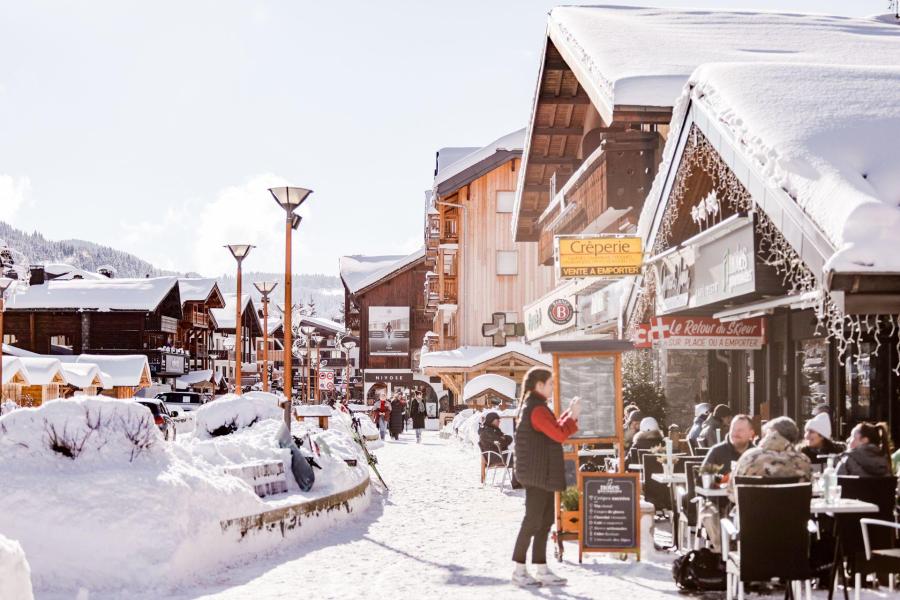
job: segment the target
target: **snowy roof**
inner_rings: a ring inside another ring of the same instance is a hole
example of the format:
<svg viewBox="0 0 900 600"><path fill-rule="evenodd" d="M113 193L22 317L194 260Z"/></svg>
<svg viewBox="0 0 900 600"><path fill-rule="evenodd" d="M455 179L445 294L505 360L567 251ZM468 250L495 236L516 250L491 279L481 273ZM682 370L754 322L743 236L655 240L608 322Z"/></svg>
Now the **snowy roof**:
<svg viewBox="0 0 900 600"><path fill-rule="evenodd" d="M759 62L766 61L872 65L892 65L900 62L900 36L896 25L875 20L834 16L746 11L723 11L615 6L555 7L549 15L548 35L607 122L612 121L612 108L617 105L672 106L688 78L697 66L711 62Z"/></svg>
<svg viewBox="0 0 900 600"><path fill-rule="evenodd" d="M108 311L113 310L136 311L154 311L177 284L176 277L139 278L129 279L111 279L103 277L97 280L92 279L74 280L50 280L43 284L27 286L18 285L14 288L15 292L8 297L7 308L23 310L57 309L62 310L89 310Z"/></svg>
<svg viewBox="0 0 900 600"><path fill-rule="evenodd" d="M77 365L86 363L96 365L103 373L108 384L115 387L136 387L145 383L149 383L150 373L147 357L143 355L91 355L83 354L74 358Z"/></svg>
<svg viewBox="0 0 900 600"><path fill-rule="evenodd" d="M212 278L179 278L178 283L181 301L183 303L191 301L196 302L205 302L217 287L217 280Z"/></svg>
<svg viewBox="0 0 900 600"><path fill-rule="evenodd" d="M454 350L444 351L435 351L422 354L419 366L423 369L431 367L446 368L470 368L488 361L492 360L509 353L517 353L538 362L551 365L551 355L542 354L534 347L519 341L512 341L503 347L483 346L463 346Z"/></svg>
<svg viewBox="0 0 900 600"><path fill-rule="evenodd" d="M21 357L25 357L29 356L33 357L37 357L42 356L36 353L28 351L18 347L6 344L2 344L2 355Z"/></svg>
<svg viewBox="0 0 900 600"><path fill-rule="evenodd" d="M787 192L829 239L837 251L826 264L826 270L849 272L900 272L897 233L900 229L900 169L896 166L900 150L900 67L855 67L784 64L711 64L699 68L693 77L692 101L701 103L734 136L734 147L745 155L771 188ZM900 28L896 28L896 37L900 40Z"/></svg>
<svg viewBox="0 0 900 600"><path fill-rule="evenodd" d="M299 322L301 323L328 330L334 333L345 333L346 331L344 325L335 321L319 317L314 317L303 315L299 316Z"/></svg>
<svg viewBox="0 0 900 600"><path fill-rule="evenodd" d="M104 275L94 272L90 272L70 264L64 263L43 263L42 265L46 274L60 280L67 280L79 278L86 279L107 279Z"/></svg>
<svg viewBox="0 0 900 600"><path fill-rule="evenodd" d="M227 293L223 295L226 305L222 308L209 309L214 318L219 329L234 329L236 317L236 293ZM242 294L242 314L251 309L255 317L255 311L252 307L250 294Z"/></svg>
<svg viewBox="0 0 900 600"><path fill-rule="evenodd" d="M67 383L77 388L84 388L98 385L103 388L108 389L113 387L110 377L102 372L97 364L91 363L62 362L61 364L64 377Z"/></svg>
<svg viewBox="0 0 900 600"><path fill-rule="evenodd" d="M0 384L7 384L18 378L22 380L26 385L30 385L29 373L19 357L7 356L1 356L0 360L2 360L2 380Z"/></svg>
<svg viewBox="0 0 900 600"><path fill-rule="evenodd" d="M66 383L61 362L55 358L47 357L18 357L28 372L31 385L48 385L54 383Z"/></svg>
<svg viewBox="0 0 900 600"><path fill-rule="evenodd" d="M451 165L466 156L478 150L480 147L445 147L439 149L436 153L436 163L435 176L439 175Z"/></svg>
<svg viewBox="0 0 900 600"><path fill-rule="evenodd" d="M351 293L356 293L381 281L397 271L425 257L425 246L410 254L405 256L375 256L371 257L355 255L341 257L340 262L341 277Z"/></svg>
<svg viewBox="0 0 900 600"><path fill-rule="evenodd" d="M474 397L488 390L492 390L508 398L513 399L516 397L516 382L510 378L495 374L485 374L476 377L466 383L463 392L463 401L465 402Z"/></svg>
<svg viewBox="0 0 900 600"><path fill-rule="evenodd" d="M177 388L183 388L202 383L214 383L214 374L212 369L190 371L181 377L176 379L175 383Z"/></svg>
<svg viewBox="0 0 900 600"><path fill-rule="evenodd" d="M453 162L445 167L439 168L434 180L434 189L438 191L438 196L442 196L452 193L466 183L473 180L512 158L516 155L520 155L524 147L525 137L525 129L523 128L506 135L482 147L461 156Z"/></svg>

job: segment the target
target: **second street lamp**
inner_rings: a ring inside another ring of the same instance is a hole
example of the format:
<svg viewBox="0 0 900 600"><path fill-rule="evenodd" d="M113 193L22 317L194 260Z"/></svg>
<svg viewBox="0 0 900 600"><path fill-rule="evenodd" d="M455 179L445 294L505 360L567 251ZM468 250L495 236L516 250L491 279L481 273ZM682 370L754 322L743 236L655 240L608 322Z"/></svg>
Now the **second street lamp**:
<svg viewBox="0 0 900 600"><path fill-rule="evenodd" d="M306 360L307 371L306 376L306 403L308 404L312 399L312 373L311 366L312 362L311 341L311 337L315 331L315 327L309 326L301 326L300 329L306 340L307 349Z"/></svg>
<svg viewBox="0 0 900 600"><path fill-rule="evenodd" d="M291 253L292 232L299 227L300 217L293 213L307 198L311 194L312 190L296 187L275 187L268 190L274 199L286 211L285 243L284 305L286 308L284 316L284 343L285 353L284 357L285 383L284 390L288 400L285 410L285 422L290 424L290 414L293 397L292 391L293 385L292 360L292 327L291 310L286 307L292 307L292 276Z"/></svg>
<svg viewBox="0 0 900 600"><path fill-rule="evenodd" d="M316 378L314 382L315 390L315 397L316 403L319 403L320 397L319 375L320 371L320 347L321 343L324 339L322 335L314 334L312 338L316 348Z"/></svg>
<svg viewBox="0 0 900 600"><path fill-rule="evenodd" d="M235 394L242 394L241 381L242 359L241 345L242 311L242 262L246 257L254 246L249 244L234 244L226 246L237 261L236 303L235 340L234 348L235 356Z"/></svg>
<svg viewBox="0 0 900 600"><path fill-rule="evenodd" d="M265 281L261 282L255 282L254 285L261 295L263 304L264 334L263 361L263 375L262 388L264 392L269 392L268 364L268 350L269 344L268 337L269 333L268 324L268 312L269 296L277 285L277 282Z"/></svg>

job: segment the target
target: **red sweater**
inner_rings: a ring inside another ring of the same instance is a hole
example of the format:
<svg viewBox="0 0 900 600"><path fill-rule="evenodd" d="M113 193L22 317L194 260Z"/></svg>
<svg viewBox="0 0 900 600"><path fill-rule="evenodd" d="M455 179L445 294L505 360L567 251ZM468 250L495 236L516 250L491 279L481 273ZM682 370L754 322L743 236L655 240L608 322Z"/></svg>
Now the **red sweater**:
<svg viewBox="0 0 900 600"><path fill-rule="evenodd" d="M531 423L533 428L537 431L539 431L558 443L562 443L578 430L577 421L570 415L569 411L564 412L558 420L557 420L547 406L536 406L531 413Z"/></svg>

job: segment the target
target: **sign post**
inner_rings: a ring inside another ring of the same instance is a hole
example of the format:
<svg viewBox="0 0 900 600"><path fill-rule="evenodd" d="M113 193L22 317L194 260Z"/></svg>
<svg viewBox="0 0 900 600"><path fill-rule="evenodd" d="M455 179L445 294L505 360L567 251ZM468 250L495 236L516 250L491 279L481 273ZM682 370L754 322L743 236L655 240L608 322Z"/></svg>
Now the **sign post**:
<svg viewBox="0 0 900 600"><path fill-rule="evenodd" d="M625 474L624 413L622 393L621 353L633 349L631 342L617 340L573 339L541 342L541 352L553 355L554 399L555 414L559 416L568 402L576 396L581 398L581 416L579 420L579 431L564 444L564 458L567 468L567 483L577 486L579 501L578 513L563 510L560 494L556 494L556 536L558 556L562 557L563 541L575 538L579 543L579 563L584 552L635 552L639 556L639 536L636 526L625 532L622 524L629 516L640 519L640 481L633 474ZM604 454L614 454L618 467L618 473L587 473L582 470L582 460L583 448L599 446L613 447ZM605 513L612 501L615 507L615 513ZM601 475L609 479L600 480Z"/></svg>

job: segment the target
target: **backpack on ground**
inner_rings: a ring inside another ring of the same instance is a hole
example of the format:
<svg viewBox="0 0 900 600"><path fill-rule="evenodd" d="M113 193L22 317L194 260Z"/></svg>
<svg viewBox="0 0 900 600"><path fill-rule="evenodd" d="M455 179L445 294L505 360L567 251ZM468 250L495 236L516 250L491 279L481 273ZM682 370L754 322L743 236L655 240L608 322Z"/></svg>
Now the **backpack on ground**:
<svg viewBox="0 0 900 600"><path fill-rule="evenodd" d="M720 556L705 547L698 550L693 550L675 560L672 567L673 578L679 590L688 592L719 591L726 591L726 570Z"/></svg>

